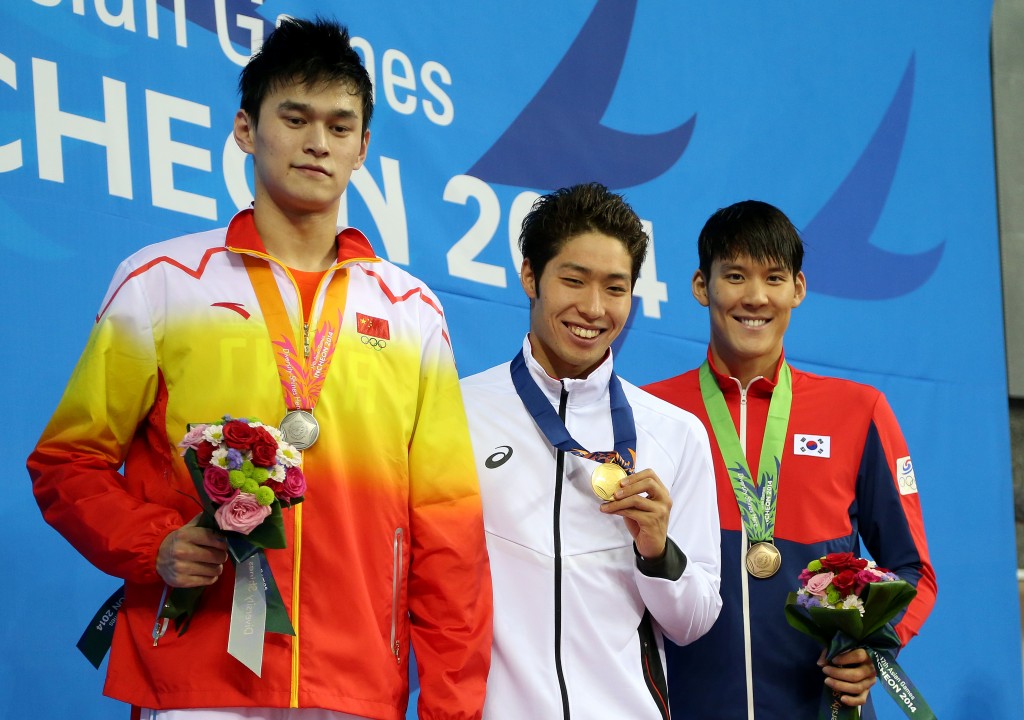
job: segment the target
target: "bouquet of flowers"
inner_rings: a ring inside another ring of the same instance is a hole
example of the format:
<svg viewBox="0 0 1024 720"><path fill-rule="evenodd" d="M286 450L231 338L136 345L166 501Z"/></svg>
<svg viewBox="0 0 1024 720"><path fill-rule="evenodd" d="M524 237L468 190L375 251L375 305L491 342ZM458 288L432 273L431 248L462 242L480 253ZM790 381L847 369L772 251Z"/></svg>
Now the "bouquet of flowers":
<svg viewBox="0 0 1024 720"><path fill-rule="evenodd" d="M295 635L264 553L264 549L282 549L286 547L282 510L303 501L306 485L301 468L301 452L285 441L278 429L255 420L225 416L221 421L206 424L192 425L179 445L199 496L203 510L197 525L221 532L226 538L230 556L236 567L235 602L232 609L231 634L236 632L235 610L239 607L240 593L247 593L246 602L251 602L252 592L261 593L265 612L265 624L254 634L251 628L239 629L239 637L257 635L259 649L250 648L247 654L250 660L239 658L258 674L262 656L263 630ZM192 588L171 588L163 603L154 632L154 645L166 628L167 620L174 620L180 635L186 631L204 587ZM229 652L233 653L233 641L229 638Z"/></svg>
<svg viewBox="0 0 1024 720"><path fill-rule="evenodd" d="M890 621L916 597L916 589L873 561L857 557L850 553L833 553L811 561L798 577L801 587L788 595L785 609L787 620L791 626L813 638L827 649L828 660L858 647L864 648L873 662L880 682L910 718L935 718L933 712L896 662L895 653L902 645ZM857 718L857 709L842 705L837 694L824 685L820 718Z"/></svg>

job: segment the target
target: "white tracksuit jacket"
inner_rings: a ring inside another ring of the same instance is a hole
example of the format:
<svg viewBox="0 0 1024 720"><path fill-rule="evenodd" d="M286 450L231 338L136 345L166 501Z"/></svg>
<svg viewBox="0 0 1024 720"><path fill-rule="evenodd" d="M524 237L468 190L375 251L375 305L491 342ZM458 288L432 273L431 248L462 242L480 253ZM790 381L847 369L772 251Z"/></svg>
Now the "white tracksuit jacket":
<svg viewBox="0 0 1024 720"><path fill-rule="evenodd" d="M691 643L709 630L720 612L720 531L710 446L705 429L696 417L621 381L633 412L637 431L637 469L652 468L672 494L669 559L651 564L636 555L624 518L601 513L589 480L596 463L552 448L514 390L508 362L461 381L483 500L485 528L493 580L494 640L484 713L486 719L608 718L637 720L667 717L662 633L678 644ZM610 357L586 379L554 380L533 360L528 337L523 350L531 376L562 417L571 436L590 451L612 450L614 444L609 405Z"/></svg>

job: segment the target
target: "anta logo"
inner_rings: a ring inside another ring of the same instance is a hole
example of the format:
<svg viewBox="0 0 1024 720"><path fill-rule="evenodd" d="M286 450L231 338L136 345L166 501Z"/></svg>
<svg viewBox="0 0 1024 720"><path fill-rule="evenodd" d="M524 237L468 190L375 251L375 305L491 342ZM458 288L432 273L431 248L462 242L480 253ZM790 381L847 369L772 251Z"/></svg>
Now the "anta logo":
<svg viewBox="0 0 1024 720"><path fill-rule="evenodd" d="M487 457L484 464L489 469L495 469L506 463L511 457L513 453L513 449L509 446L498 446L495 452Z"/></svg>
<svg viewBox="0 0 1024 720"><path fill-rule="evenodd" d="M243 303L233 302L216 302L211 304L211 307L219 307L231 310L239 314L245 319L249 319L250 314L244 307Z"/></svg>

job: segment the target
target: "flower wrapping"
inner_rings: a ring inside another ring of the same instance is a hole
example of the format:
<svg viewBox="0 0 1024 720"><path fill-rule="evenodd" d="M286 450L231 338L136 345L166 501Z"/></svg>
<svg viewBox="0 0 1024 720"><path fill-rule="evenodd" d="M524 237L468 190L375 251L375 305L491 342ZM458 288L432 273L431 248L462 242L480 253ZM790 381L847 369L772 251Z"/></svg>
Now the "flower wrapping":
<svg viewBox="0 0 1024 720"><path fill-rule="evenodd" d="M259 638L263 630L294 635L294 631L264 553L268 549L282 549L286 547L282 510L303 501L306 486L301 467L301 452L285 441L278 429L255 420L225 416L221 421L190 426L179 446L192 478L203 510L197 525L223 533L238 576L232 618L234 626L242 569L253 576L247 589L265 595L266 617ZM170 588L157 619L173 620L180 635L185 633L205 588ZM253 664L244 660L258 675L262 648ZM162 631L154 629L154 642Z"/></svg>
<svg viewBox="0 0 1024 720"><path fill-rule="evenodd" d="M831 661L834 657L859 647L866 650L875 667L879 682L909 717L931 719L936 716L894 658L901 645L891 621L916 597L916 588L889 571L851 553L833 553L812 561L799 575L800 587L788 595L785 607L786 617L791 626L813 638L826 649L826 657ZM838 694L823 685L823 698L818 717L839 720L858 717L858 709L841 704Z"/></svg>

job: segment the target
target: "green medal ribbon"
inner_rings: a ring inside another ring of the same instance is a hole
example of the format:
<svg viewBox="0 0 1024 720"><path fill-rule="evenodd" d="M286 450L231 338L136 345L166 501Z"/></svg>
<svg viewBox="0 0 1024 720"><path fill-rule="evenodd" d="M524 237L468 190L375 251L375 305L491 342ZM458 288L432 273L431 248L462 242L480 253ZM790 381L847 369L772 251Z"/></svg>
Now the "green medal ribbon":
<svg viewBox="0 0 1024 720"><path fill-rule="evenodd" d="M699 371L701 393L713 432L725 461L749 543L773 542L781 460L792 403L792 373L787 363L782 363L777 384L770 402L758 469L759 482L755 487L742 447L723 395L712 373L709 363L705 360Z"/></svg>

